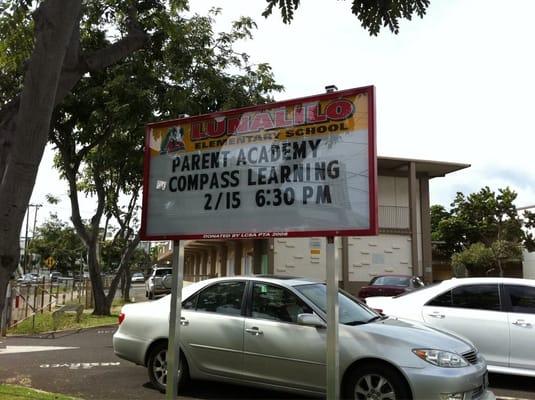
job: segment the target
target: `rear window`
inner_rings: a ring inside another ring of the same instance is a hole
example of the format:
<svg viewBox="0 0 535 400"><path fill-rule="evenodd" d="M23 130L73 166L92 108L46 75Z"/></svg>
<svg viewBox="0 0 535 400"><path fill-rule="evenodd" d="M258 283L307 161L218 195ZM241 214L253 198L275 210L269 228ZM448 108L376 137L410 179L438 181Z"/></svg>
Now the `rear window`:
<svg viewBox="0 0 535 400"><path fill-rule="evenodd" d="M172 274L172 269L158 269L156 270L155 271L155 276L164 276L170 274Z"/></svg>
<svg viewBox="0 0 535 400"><path fill-rule="evenodd" d="M410 282L411 278L407 277L385 276L383 277L379 277L375 279L372 283L372 285L385 286L397 286L406 287L410 285Z"/></svg>

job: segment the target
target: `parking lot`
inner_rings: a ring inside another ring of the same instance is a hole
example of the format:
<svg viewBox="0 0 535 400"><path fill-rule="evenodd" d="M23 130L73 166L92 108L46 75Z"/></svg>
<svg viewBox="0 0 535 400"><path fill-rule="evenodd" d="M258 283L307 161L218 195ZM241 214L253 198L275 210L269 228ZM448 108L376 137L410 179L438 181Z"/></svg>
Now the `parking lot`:
<svg viewBox="0 0 535 400"><path fill-rule="evenodd" d="M7 349L0 350L0 381L31 386L42 390L65 393L87 399L115 399L119 400L134 399L161 400L166 397L151 386L145 368L137 366L116 357L113 353L111 342L114 326L60 334L55 337L7 338ZM189 388L180 394L180 399L250 399L299 398L294 395L224 384L197 381L192 383ZM535 399L535 378L517 377L490 374L490 383L493 391L498 397L506 399ZM47 352L41 346L48 348Z"/></svg>
<svg viewBox="0 0 535 400"><path fill-rule="evenodd" d="M112 347L112 336L115 330L114 325L75 332L58 333L55 337L48 336L30 337L9 337L6 341L7 349L0 349L0 382L27 385L43 390L68 394L87 399L164 399L165 396L153 388L149 381L146 369L118 358L114 355ZM180 393L180 399L250 399L299 398L294 395L211 382L193 382L187 389ZM497 397L504 399L535 399L535 378L518 377L490 374L490 385ZM132 291L132 297L137 301L144 300L144 286L135 284Z"/></svg>

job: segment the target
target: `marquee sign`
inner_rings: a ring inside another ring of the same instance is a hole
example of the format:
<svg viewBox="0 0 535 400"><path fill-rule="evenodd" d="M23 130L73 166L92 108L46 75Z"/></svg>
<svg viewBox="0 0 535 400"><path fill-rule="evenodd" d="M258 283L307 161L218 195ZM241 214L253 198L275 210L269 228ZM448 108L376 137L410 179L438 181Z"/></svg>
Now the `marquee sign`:
<svg viewBox="0 0 535 400"><path fill-rule="evenodd" d="M375 116L373 87L364 87L304 98L149 124L146 129L146 137L142 226L142 236L144 240L218 238L225 239L248 238L363 235L377 235Z"/></svg>

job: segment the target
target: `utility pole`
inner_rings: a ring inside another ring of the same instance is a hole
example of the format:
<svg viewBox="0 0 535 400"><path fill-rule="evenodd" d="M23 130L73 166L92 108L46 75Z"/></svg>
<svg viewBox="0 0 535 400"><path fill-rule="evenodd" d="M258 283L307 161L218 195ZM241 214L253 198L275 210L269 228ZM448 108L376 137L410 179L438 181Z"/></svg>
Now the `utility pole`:
<svg viewBox="0 0 535 400"><path fill-rule="evenodd" d="M32 241L35 237L35 233L37 216L38 209L43 206L40 204L37 204L33 205L29 205L35 207L34 218L32 233ZM39 268L39 273L41 272L41 268Z"/></svg>
<svg viewBox="0 0 535 400"><path fill-rule="evenodd" d="M26 229L25 238L24 253L23 272L23 274L26 274L27 259L28 253L28 234L29 218L29 214L30 206L29 204L27 208L26 223Z"/></svg>
<svg viewBox="0 0 535 400"><path fill-rule="evenodd" d="M38 209L43 206L41 204L37 204L35 205L28 205L35 207L34 220L32 234L32 240L35 236L36 222Z"/></svg>
<svg viewBox="0 0 535 400"><path fill-rule="evenodd" d="M34 223L33 227L32 236L32 240L35 235L35 230L38 207L39 208L43 206L40 204L29 204L27 208L26 217L26 228L25 237L24 254L23 273L26 274L29 260L28 253L28 237L29 223L30 207L35 207Z"/></svg>

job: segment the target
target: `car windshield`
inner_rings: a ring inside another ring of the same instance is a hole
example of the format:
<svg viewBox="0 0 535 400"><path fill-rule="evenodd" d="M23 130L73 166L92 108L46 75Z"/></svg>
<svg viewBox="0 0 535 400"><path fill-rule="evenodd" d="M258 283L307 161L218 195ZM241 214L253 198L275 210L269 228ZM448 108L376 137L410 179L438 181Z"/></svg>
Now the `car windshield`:
<svg viewBox="0 0 535 400"><path fill-rule="evenodd" d="M381 318L380 315L346 294L340 291L338 294L339 308L339 319L340 323L348 325L356 325L368 323ZM309 284L296 286L295 288L320 309L324 312L326 312L327 307L326 284Z"/></svg>

